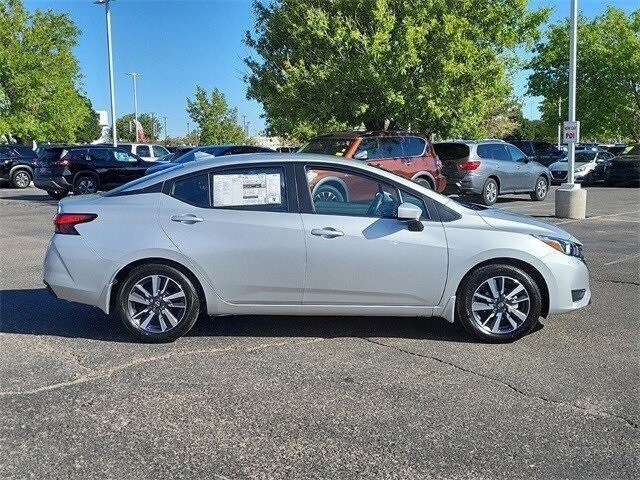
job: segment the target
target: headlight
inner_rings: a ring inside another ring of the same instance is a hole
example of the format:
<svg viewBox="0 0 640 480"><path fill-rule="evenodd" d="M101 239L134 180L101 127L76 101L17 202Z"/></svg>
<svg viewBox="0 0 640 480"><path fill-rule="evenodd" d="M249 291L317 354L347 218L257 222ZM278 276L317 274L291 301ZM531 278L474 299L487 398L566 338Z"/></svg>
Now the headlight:
<svg viewBox="0 0 640 480"><path fill-rule="evenodd" d="M582 251L582 247L580 244L566 240L558 238L539 235L533 235L533 236L555 249L564 254L580 258L583 258Z"/></svg>

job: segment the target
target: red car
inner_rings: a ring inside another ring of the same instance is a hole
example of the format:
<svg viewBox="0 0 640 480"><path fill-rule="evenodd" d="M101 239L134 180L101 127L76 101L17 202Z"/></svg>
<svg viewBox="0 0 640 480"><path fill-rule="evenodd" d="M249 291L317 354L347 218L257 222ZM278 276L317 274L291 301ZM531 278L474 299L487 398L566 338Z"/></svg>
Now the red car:
<svg viewBox="0 0 640 480"><path fill-rule="evenodd" d="M320 135L314 138L301 148L298 153L327 154L362 161L378 166L433 190L441 192L446 188L446 179L441 170L442 165L428 139L420 134L409 132L377 131L371 132L347 131Z"/></svg>

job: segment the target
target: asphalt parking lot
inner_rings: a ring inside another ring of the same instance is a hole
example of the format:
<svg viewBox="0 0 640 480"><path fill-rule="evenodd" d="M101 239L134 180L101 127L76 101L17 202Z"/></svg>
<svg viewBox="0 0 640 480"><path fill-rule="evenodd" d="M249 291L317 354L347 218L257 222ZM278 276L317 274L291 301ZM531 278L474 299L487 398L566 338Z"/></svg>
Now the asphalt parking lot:
<svg viewBox="0 0 640 480"><path fill-rule="evenodd" d="M640 188L588 188L588 219L579 221L553 219L555 186L542 204L517 196L502 198L497 207L534 215L561 226L582 240L592 279L593 303L584 310L543 320L541 328L516 343L499 346L477 343L459 329L440 319L366 318L227 317L200 320L190 334L171 345L136 344L121 325L94 308L54 299L42 287L41 266L57 204L33 186L25 190L0 188L0 438L2 478L186 478L639 478L639 454Z"/></svg>

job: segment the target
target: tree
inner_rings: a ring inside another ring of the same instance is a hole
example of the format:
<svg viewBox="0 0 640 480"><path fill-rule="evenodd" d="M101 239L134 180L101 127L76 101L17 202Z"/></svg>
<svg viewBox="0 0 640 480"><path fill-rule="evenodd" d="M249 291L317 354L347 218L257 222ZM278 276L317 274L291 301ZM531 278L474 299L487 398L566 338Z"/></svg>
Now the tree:
<svg viewBox="0 0 640 480"><path fill-rule="evenodd" d="M134 119L134 114L130 113L118 118L116 124L118 139L121 141L126 141L131 142L135 141L136 133ZM142 126L145 136L148 141L153 141L160 137L162 129L159 119L155 118L148 114L143 113L138 115L138 120ZM154 133L154 124L155 126L155 136Z"/></svg>
<svg viewBox="0 0 640 480"><path fill-rule="evenodd" d="M245 78L248 83L248 97L263 103L269 133L304 137L320 131L364 126L368 129L407 128L449 136L484 137L488 113L496 105L509 100L512 89L508 73L518 64L513 50L519 46L530 46L537 38L538 27L548 16L548 9L529 11L527 0L468 0L461 2L442 0L277 0L267 4L254 0L256 19L254 31L246 33L245 42L257 55L244 59L249 71Z"/></svg>
<svg viewBox="0 0 640 480"><path fill-rule="evenodd" d="M581 15L578 26L577 73L577 98L576 107L577 117L581 122L581 137L602 140L621 138L640 140L640 8L627 16L622 10L609 6L604 14L589 21ZM555 128L558 123L567 118L569 31L569 21L565 20L549 27L544 43L539 43L535 48L535 55L529 66L533 71L528 84L530 94L545 97L541 104L542 118L548 128ZM562 116L558 116L558 104L560 98L563 102Z"/></svg>
<svg viewBox="0 0 640 480"><path fill-rule="evenodd" d="M85 97L82 98L86 106L86 114L82 123L76 128L75 135L76 141L83 143L89 143L100 138L102 130L99 121L99 117L98 113L94 111L91 101Z"/></svg>
<svg viewBox="0 0 640 480"><path fill-rule="evenodd" d="M200 134L200 144L215 144L242 143L246 140L242 127L238 125L238 113L236 108L229 108L224 94L216 88L212 91L210 97L202 87L197 86L195 95L193 100L187 98L187 112L193 121L199 126Z"/></svg>
<svg viewBox="0 0 640 480"><path fill-rule="evenodd" d="M40 141L68 142L76 140L76 133L90 113L87 105L78 92L80 77L78 64L71 50L76 44L79 31L66 14L37 10L33 14L26 11L21 0L0 0L0 134L10 134L23 140L30 139Z"/></svg>

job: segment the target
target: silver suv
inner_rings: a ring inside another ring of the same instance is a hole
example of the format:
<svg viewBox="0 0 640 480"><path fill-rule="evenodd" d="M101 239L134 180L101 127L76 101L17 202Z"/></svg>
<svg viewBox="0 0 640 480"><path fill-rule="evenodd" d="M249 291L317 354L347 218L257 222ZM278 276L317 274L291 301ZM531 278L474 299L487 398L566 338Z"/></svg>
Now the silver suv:
<svg viewBox="0 0 640 480"><path fill-rule="evenodd" d="M501 140L469 141L435 142L434 147L443 165L443 172L447 179L447 187L444 193L453 193L477 195L485 205L493 205L501 194L515 194L528 193L534 201L541 201L546 198L551 178L548 168L532 160L516 147Z"/></svg>

